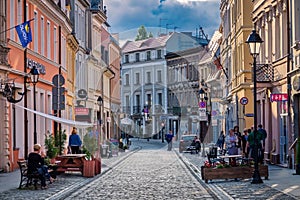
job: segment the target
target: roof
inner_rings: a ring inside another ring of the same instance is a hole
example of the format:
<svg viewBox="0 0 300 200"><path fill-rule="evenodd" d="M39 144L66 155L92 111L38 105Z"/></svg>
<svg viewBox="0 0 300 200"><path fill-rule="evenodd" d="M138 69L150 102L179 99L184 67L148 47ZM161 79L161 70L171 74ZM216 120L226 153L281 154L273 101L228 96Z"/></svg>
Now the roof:
<svg viewBox="0 0 300 200"><path fill-rule="evenodd" d="M155 38L151 38L143 40L137 41L128 41L123 45L122 50L123 53L128 53L136 51L141 51L149 49L154 49L156 48L165 46L168 39L174 34L168 34L170 35L166 35Z"/></svg>

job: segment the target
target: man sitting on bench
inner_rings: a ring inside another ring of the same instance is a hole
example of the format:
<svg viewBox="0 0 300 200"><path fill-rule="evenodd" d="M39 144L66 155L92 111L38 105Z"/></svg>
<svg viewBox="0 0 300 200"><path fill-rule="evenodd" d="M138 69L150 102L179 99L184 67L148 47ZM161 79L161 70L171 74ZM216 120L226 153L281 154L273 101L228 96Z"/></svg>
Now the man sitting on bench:
<svg viewBox="0 0 300 200"><path fill-rule="evenodd" d="M34 147L34 152L31 152L28 157L28 174L31 174L38 173L39 177L41 181L41 185L42 189L46 189L47 188L46 183L46 178L52 183L54 179L52 178L48 172L48 168L44 163L44 159L45 155L43 151L41 151L41 145L39 144L35 144Z"/></svg>

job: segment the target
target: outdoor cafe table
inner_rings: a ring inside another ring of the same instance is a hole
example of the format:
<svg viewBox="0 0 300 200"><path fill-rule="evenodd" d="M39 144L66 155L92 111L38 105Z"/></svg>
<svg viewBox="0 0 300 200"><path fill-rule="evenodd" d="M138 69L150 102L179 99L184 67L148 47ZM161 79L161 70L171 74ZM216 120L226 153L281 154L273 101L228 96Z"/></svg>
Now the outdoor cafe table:
<svg viewBox="0 0 300 200"><path fill-rule="evenodd" d="M58 160L62 162L58 163L58 167L57 172L74 171L80 171L82 174L83 170L83 166L86 154L68 154L66 155L61 155L57 157L57 161Z"/></svg>

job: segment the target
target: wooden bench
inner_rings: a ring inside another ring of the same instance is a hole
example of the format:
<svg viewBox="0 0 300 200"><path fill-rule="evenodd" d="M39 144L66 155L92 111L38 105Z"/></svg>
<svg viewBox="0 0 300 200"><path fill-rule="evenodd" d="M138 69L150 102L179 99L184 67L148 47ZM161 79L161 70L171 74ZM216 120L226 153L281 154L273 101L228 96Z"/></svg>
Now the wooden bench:
<svg viewBox="0 0 300 200"><path fill-rule="evenodd" d="M21 161L17 161L20 170L21 176L19 187L20 190L23 187L27 187L33 184L36 190L37 188L37 186L40 181L40 175L37 171L33 173L28 174L28 169L27 160L19 160ZM55 170L51 169L48 169L48 172L51 174L57 175L56 174Z"/></svg>

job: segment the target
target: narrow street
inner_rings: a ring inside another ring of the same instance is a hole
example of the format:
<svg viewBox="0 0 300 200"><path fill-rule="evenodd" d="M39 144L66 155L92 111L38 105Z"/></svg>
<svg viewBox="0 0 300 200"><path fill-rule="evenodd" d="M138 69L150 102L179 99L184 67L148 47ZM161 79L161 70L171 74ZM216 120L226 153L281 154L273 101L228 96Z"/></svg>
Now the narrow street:
<svg viewBox="0 0 300 200"><path fill-rule="evenodd" d="M65 199L183 199L213 199L201 185L191 174L182 161L179 159L174 151L167 151L165 146L159 147L146 142L141 142L143 145L142 149L131 155L100 178L88 184L79 190L78 190Z"/></svg>

